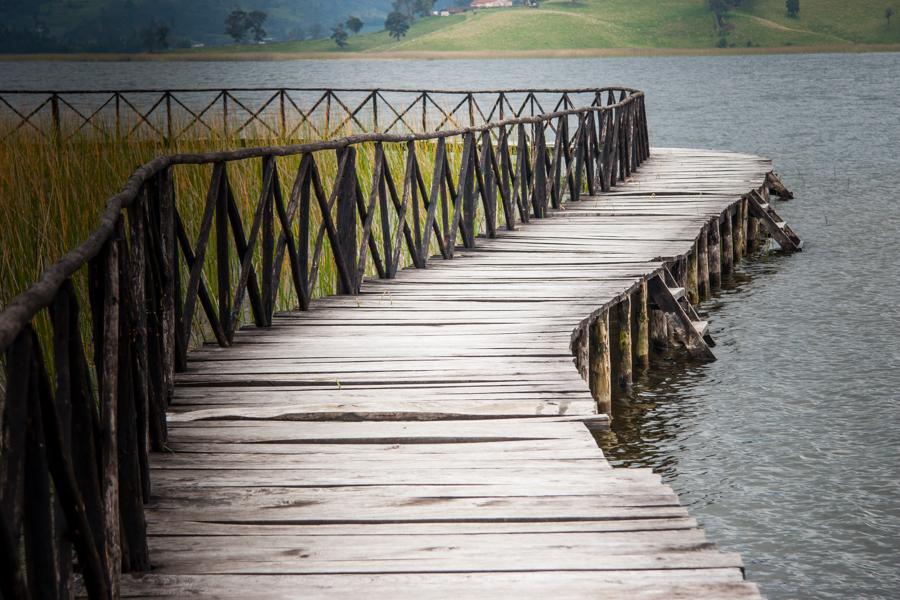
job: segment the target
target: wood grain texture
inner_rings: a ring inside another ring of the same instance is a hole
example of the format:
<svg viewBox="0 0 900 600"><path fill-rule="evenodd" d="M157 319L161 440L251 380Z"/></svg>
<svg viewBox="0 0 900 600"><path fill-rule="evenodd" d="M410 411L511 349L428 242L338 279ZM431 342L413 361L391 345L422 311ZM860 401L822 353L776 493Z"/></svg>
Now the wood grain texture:
<svg viewBox="0 0 900 600"><path fill-rule="evenodd" d="M647 470L611 469L587 428L605 420L572 358L582 339L613 306L630 319L629 297L637 301L638 356L642 362L653 334L647 284L665 264L683 258L695 248L699 232L740 201L741 194L764 185L772 165L759 157L692 150L656 150L652 158L628 175L623 165L599 178L627 177L612 192L542 209L549 215L507 230L488 224L475 247L460 243L451 260L430 262L428 269L397 271L395 279L363 281L360 296L313 300L308 311L276 315L269 330L237 330L231 348L205 347L190 355L186 371L178 375L169 418L169 453L155 454L151 463L153 494L147 513L153 571L140 577L122 576L123 597L335 598L364 596L370 598L516 597L607 598L759 598L757 587L744 581L740 557L717 551L660 478ZM468 167L476 179L500 168L473 156ZM702 245L718 254L718 228ZM624 113L609 126L629 128L632 117ZM630 154L634 148L620 144L606 151ZM585 151L605 151L584 140ZM501 192L515 200L515 188Z"/></svg>

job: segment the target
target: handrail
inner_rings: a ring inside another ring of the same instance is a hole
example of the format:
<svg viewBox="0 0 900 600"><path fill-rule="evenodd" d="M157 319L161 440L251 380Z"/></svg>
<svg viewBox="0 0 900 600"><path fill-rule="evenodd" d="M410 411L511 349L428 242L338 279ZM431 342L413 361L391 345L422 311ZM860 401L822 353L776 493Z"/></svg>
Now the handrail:
<svg viewBox="0 0 900 600"><path fill-rule="evenodd" d="M390 93L468 94L521 93L592 93L610 90L636 93L640 90L623 86L608 86L600 88L509 88L487 89L450 89L430 88L422 89L382 87L374 88L332 87L294 87L290 86L270 87L254 87L243 87L171 88L84 89L76 90L11 88L7 89L0 89L0 94L102 94L125 93L161 93L220 92L226 89L230 91L298 91L371 92L376 91Z"/></svg>
<svg viewBox="0 0 900 600"><path fill-rule="evenodd" d="M388 132L399 130L422 132L436 127L485 124L510 114L516 117L531 116L575 107L572 96L590 94L597 98L605 92L633 94L639 91L628 87L457 90L445 89L282 87L236 87L232 88L172 88L69 90L13 89L0 91L0 140L24 128L44 135L66 140L85 130L111 137L151 136L169 143L207 133L254 138L260 134L286 138L293 138L306 127L311 135L320 139L345 136L349 127L371 132ZM546 110L541 103L552 102L552 109ZM524 93L524 98L511 98Z"/></svg>
<svg viewBox="0 0 900 600"><path fill-rule="evenodd" d="M165 447L166 410L172 399L175 373L185 368L196 315L202 314L209 331L221 347L230 345L245 311L259 327L271 326L278 290L288 285L302 311L308 308L329 246L339 294L358 294L366 272L391 279L402 266L403 250L414 268L425 268L435 247L443 259L452 259L456 246L475 247L479 235L494 237L501 226L510 229L597 190L607 190L634 171L650 154L643 92L609 88L590 106L497 120L476 126L406 134L368 133L320 142L203 153L160 156L135 170L119 193L109 199L98 226L87 239L45 271L36 283L13 299L0 315L0 351L5 352L7 373L3 423L8 433L0 495L0 591L6 598L38 595L35 581L56 588L50 597L65 597L71 569L71 539L90 597L115 598L119 571L142 571L150 567L142 505L150 496L149 452ZM178 207L173 170L183 165L213 165L196 241L191 240ZM260 193L246 230L229 179L229 164L261 159ZM301 159L287 196L283 194L277 162L287 156ZM80 307L72 277L87 267L88 307ZM44 310L51 320L53 338L43 343L31 322ZM328 189L322 173L322 155L337 152L337 171ZM81 335L81 323L90 324L94 363L91 369ZM386 158L390 148L402 155L402 179ZM370 155L371 176L361 179L360 157ZM214 263L215 288L207 283L206 260ZM23 535L27 541L28 557L20 561L17 548ZM434 152L434 166L421 164L422 149ZM52 382L43 357L53 357L55 378Z"/></svg>

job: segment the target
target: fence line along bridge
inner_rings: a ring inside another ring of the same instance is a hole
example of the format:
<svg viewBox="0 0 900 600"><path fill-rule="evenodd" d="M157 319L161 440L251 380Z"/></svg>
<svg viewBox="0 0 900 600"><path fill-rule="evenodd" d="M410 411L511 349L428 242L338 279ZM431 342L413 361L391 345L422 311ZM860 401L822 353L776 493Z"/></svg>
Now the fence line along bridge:
<svg viewBox="0 0 900 600"><path fill-rule="evenodd" d="M7 351L0 548L2 597L66 597L73 591L93 597L447 597L514 597L757 598L756 586L745 581L740 556L717 550L659 477L646 469L611 469L590 433L607 425L613 397L653 364L652 347L679 346L688 358L711 361L713 339L694 306L714 292L740 259L771 237L785 251L799 250L802 242L774 211L770 190L788 196L765 159L748 155L650 147L642 92L600 88L579 108L561 91L555 110L486 119L465 128L366 134L311 144L162 157L139 169L109 205L98 230L0 313L0 346ZM210 181L198 203L190 206L179 171L202 168ZM257 177L253 202L240 199L236 178ZM53 324L47 333L31 324L45 313Z"/></svg>

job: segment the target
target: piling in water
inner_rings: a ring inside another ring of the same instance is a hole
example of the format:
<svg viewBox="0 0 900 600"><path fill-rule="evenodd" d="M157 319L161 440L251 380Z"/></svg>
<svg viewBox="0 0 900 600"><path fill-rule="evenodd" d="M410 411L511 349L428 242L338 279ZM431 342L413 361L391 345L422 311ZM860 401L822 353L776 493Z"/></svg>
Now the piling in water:
<svg viewBox="0 0 900 600"><path fill-rule="evenodd" d="M609 329L609 312L603 312L589 328L589 353L590 387L593 397L597 404L598 412L611 414L612 398L611 391L611 359Z"/></svg>

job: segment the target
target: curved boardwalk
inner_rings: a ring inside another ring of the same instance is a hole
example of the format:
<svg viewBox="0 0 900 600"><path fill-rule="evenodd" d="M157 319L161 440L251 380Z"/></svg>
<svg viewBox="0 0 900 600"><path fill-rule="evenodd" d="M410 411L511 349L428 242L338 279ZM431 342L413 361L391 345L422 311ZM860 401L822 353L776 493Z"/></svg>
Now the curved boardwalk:
<svg viewBox="0 0 900 600"><path fill-rule="evenodd" d="M717 550L668 488L649 469L611 469L585 425L605 422L572 360L571 334L585 318L660 270L663 261L689 252L702 226L763 184L771 163L754 156L687 150L657 150L634 177L611 193L568 205L548 219L532 222L423 270L404 270L395 280L368 282L359 297L334 297L316 302L309 312L280 315L271 330L242 330L233 348L193 352L188 371L180 376L170 419L170 454L153 456L153 500L148 510L153 573L139 577L123 576L123 595L295 598L336 597L390 598L492 597L689 598L758 598L756 587L743 581L741 557Z"/></svg>

